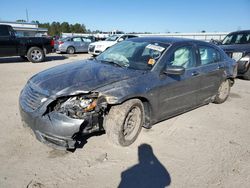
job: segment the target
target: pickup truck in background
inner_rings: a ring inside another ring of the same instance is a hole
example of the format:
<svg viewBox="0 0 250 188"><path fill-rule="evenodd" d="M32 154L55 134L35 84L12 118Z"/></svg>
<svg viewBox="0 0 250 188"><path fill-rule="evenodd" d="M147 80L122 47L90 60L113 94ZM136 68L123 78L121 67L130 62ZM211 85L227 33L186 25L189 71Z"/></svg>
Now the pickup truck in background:
<svg viewBox="0 0 250 188"><path fill-rule="evenodd" d="M224 38L222 42L217 42L217 43L228 55L230 57L235 60L238 64L238 76L242 77L243 79L250 80L250 30L246 30L242 31L239 31L230 33Z"/></svg>
<svg viewBox="0 0 250 188"><path fill-rule="evenodd" d="M12 27L8 25L0 25L0 57L15 56L19 56L24 59L28 59L31 63L36 63L44 61L45 57L45 55L52 52L54 47L54 42L51 38L43 37L18 37L17 38L16 33Z"/></svg>

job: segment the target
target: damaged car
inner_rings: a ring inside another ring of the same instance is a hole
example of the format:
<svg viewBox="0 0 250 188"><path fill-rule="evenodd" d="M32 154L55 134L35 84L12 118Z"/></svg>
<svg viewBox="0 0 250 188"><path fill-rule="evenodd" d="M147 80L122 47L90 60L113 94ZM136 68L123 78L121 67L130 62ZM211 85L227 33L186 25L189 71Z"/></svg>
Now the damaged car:
<svg viewBox="0 0 250 188"><path fill-rule="evenodd" d="M230 90L237 72L237 67L235 61L228 57L223 50L216 46L205 42L187 39L158 37L142 37L125 40L111 47L97 57L68 64L57 66L41 72L31 77L21 92L19 102L21 118L25 126L31 129L38 140L56 148L66 148L71 149L81 142L79 138L83 138L92 133L103 131L113 143L122 146L128 146L135 141L143 127L150 128L158 122L212 102L217 103L222 103L228 98Z"/></svg>

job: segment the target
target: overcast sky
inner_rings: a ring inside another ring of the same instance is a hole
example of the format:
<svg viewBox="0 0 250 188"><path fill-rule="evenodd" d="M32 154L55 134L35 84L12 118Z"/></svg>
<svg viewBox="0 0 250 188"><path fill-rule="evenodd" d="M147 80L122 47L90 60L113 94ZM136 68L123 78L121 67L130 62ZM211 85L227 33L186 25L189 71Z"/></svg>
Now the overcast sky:
<svg viewBox="0 0 250 188"><path fill-rule="evenodd" d="M1 0L0 9L0 20L5 21L15 21L19 19L26 19L25 9L28 8L29 20L37 20L42 23L54 21L85 24L88 29L108 31L118 29L127 32L198 32L204 30L208 32L227 32L242 29L250 29L250 0L176 0L92 0L88 1L84 0L62 0L58 1L44 0L39 1L29 0Z"/></svg>

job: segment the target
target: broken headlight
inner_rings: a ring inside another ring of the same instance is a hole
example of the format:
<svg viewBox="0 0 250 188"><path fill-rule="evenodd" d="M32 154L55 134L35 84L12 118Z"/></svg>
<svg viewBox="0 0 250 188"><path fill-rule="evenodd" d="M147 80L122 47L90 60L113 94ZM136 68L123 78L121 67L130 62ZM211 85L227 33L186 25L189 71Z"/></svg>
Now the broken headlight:
<svg viewBox="0 0 250 188"><path fill-rule="evenodd" d="M66 98L62 98L57 100L53 110L68 116L72 118L81 119L83 119L87 113L94 111L97 105L97 97L93 96L83 95L77 95L79 96L74 96Z"/></svg>

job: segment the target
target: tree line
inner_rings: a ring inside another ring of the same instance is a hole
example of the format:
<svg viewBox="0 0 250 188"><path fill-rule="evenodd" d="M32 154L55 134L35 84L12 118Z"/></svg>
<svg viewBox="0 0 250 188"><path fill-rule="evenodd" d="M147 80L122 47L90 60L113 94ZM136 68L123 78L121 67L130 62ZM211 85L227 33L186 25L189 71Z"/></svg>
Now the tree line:
<svg viewBox="0 0 250 188"><path fill-rule="evenodd" d="M48 34L51 36L60 36L62 32L63 33L88 33L92 31L88 30L87 30L84 24L77 23L73 24L69 24L68 22L59 22L45 23L41 23L38 21L33 21L30 23L36 23L41 28L47 28L48 30ZM24 20L15 20L18 22L27 22Z"/></svg>
<svg viewBox="0 0 250 188"><path fill-rule="evenodd" d="M42 28L47 28L48 30L48 34L51 36L58 36L62 33L86 33L88 32L84 24L74 23L76 24L70 24L67 22L61 22L63 23L57 22L54 22L50 23L38 23L38 26Z"/></svg>

